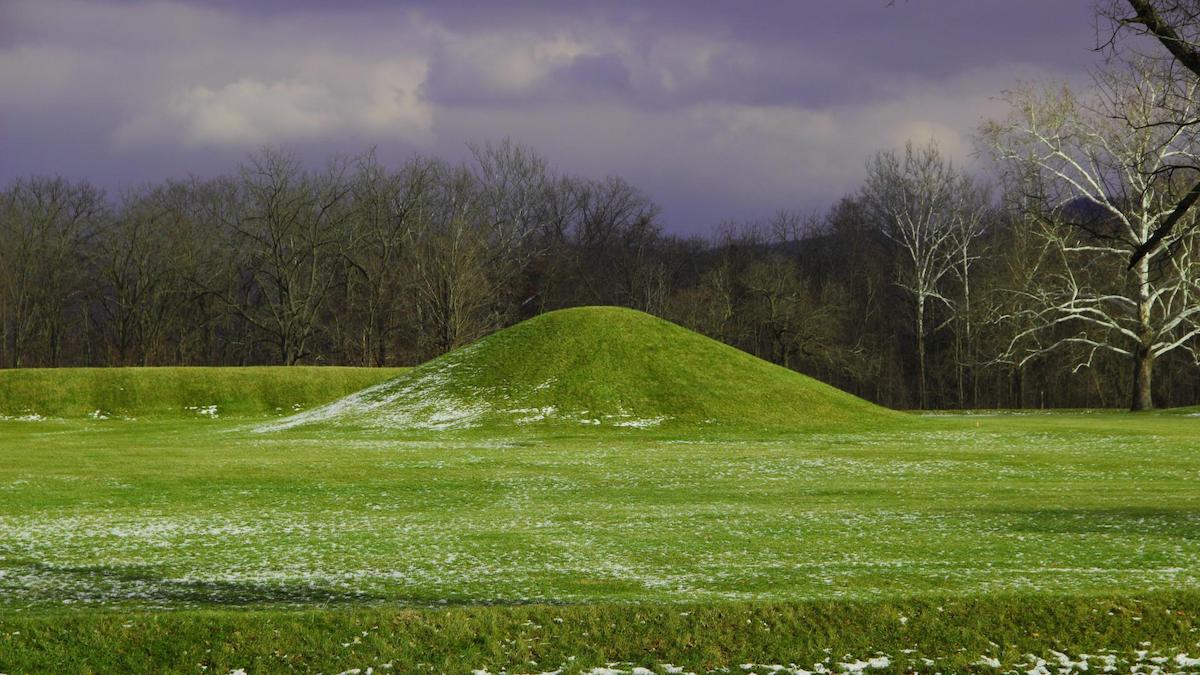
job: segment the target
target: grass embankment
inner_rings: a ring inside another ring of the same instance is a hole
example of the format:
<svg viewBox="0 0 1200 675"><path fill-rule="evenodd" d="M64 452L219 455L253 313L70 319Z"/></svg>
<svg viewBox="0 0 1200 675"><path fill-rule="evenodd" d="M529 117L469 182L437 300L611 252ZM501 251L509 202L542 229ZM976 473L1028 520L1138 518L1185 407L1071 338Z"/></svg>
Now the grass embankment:
<svg viewBox="0 0 1200 675"><path fill-rule="evenodd" d="M140 417L215 415L224 416L250 416L277 415L311 407L375 384L404 372L405 368L297 367L253 367L231 368L205 367L0 369L0 416L83 417L87 416Z"/></svg>
<svg viewBox="0 0 1200 675"><path fill-rule="evenodd" d="M0 672L115 672L266 673L279 672L470 673L585 673L590 672L631 673L636 666L657 673L779 673L778 665L796 664L783 672L854 672L855 667L871 673L1036 671L1027 654L1042 655L1055 673L1062 664L1056 650L1074 662L1090 661L1090 670L1102 672L1107 653L1122 673L1138 664L1148 674L1165 661L1166 672L1195 671L1180 666L1179 654L1195 654L1200 595L1192 591L1129 597L998 596L985 598L939 598L902 601L837 601L788 603L655 606L610 605L466 607L435 609L373 608L295 611L61 612L34 616L0 615Z"/></svg>

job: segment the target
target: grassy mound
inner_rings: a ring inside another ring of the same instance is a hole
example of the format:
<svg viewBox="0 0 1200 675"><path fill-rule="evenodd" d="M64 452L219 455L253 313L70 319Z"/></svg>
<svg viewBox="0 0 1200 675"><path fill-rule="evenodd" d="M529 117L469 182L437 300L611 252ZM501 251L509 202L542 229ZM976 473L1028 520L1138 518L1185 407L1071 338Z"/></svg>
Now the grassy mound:
<svg viewBox="0 0 1200 675"><path fill-rule="evenodd" d="M150 368L73 368L0 370L0 417L24 419L47 417L134 417L179 415L209 417L228 416L274 415L305 409L328 402L401 373L404 369L388 368L306 367L248 367L234 368L184 367Z"/></svg>
<svg viewBox="0 0 1200 675"><path fill-rule="evenodd" d="M642 428L667 427L796 430L865 423L903 417L839 390L673 324L638 311L612 307L584 307L546 313L440 357L394 379L331 404L284 420L270 429L312 424L388 429L454 429L539 426Z"/></svg>

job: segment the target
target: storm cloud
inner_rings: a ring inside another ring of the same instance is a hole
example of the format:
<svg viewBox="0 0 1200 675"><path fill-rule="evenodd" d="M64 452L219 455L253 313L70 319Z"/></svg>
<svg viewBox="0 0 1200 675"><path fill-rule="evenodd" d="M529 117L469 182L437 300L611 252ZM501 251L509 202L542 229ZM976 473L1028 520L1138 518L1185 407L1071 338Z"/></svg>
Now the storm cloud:
<svg viewBox="0 0 1200 675"><path fill-rule="evenodd" d="M414 153L462 158L467 141L509 137L539 149L561 170L592 175L621 174L649 192L664 206L664 221L676 233L706 232L721 220L760 217L781 208L819 209L859 184L866 158L877 149L934 138L959 162L971 162L971 134L982 119L1004 110L996 96L1023 80L1084 81L1088 66L1099 64L1091 0L911 0L890 6L883 0L736 3L692 2L395 3L391 2L147 2L60 0L8 0L0 12L0 182L38 172L90 179L110 190L170 176L221 174L264 143L287 145L312 163L377 146L382 157L396 162Z"/></svg>

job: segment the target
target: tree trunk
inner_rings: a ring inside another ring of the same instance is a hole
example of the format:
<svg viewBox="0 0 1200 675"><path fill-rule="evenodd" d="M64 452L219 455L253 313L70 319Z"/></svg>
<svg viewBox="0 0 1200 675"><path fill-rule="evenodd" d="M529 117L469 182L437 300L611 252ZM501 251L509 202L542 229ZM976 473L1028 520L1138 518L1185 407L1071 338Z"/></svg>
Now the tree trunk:
<svg viewBox="0 0 1200 675"><path fill-rule="evenodd" d="M1139 284L1137 309L1138 317L1138 343L1134 351L1134 371L1131 410L1136 411L1150 410L1154 408L1152 397L1152 377L1154 358L1153 350L1154 336L1150 315L1151 311L1149 292L1149 257L1144 257L1138 263L1136 269Z"/></svg>
<svg viewBox="0 0 1200 675"><path fill-rule="evenodd" d="M1146 345L1139 345L1136 350L1134 360L1134 372L1131 411L1138 411L1152 410L1154 406L1152 396L1152 378L1154 359L1151 349Z"/></svg>
<svg viewBox="0 0 1200 675"><path fill-rule="evenodd" d="M916 321L918 364L918 391L919 407L924 410L928 407L926 384L926 364L924 318L924 297L920 297L917 302Z"/></svg>

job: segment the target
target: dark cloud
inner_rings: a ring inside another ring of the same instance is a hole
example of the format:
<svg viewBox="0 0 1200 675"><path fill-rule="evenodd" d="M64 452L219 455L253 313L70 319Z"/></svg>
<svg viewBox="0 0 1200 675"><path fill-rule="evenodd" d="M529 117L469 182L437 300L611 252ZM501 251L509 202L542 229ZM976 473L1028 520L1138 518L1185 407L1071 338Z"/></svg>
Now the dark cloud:
<svg viewBox="0 0 1200 675"><path fill-rule="evenodd" d="M761 216L783 207L817 208L858 185L866 155L910 137L934 137L963 162L970 153L970 134L982 117L1003 110L994 96L1021 79L1085 80L1086 67L1097 62L1092 0L899 0L764 1L749 3L685 0L630 2L555 0L522 3L344 0L172 1L5 0L0 12L0 182L35 172L88 178L110 188L171 176L221 173L264 142L286 144L314 163L327 154L354 152L375 145L396 161L414 152L461 158L465 141L508 136L538 148L563 170L594 174L621 173L651 192L664 205L664 219L676 231L704 231L722 219Z"/></svg>

